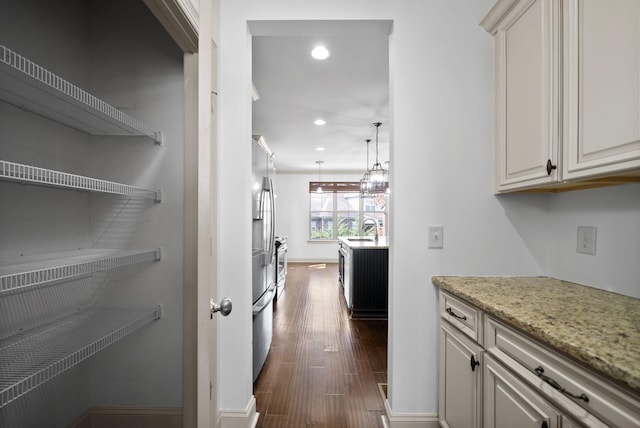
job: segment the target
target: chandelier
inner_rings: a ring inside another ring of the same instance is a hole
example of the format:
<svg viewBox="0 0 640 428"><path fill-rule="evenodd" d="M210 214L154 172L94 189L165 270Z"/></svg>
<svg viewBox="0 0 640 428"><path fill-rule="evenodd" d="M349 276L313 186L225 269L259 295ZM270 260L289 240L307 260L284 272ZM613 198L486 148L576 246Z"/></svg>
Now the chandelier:
<svg viewBox="0 0 640 428"><path fill-rule="evenodd" d="M360 192L362 196L364 196L370 193L370 180L369 173L368 169L366 169L362 179L360 181ZM365 167L368 168L369 162L369 144L371 141L371 139L366 139L367 149L367 158Z"/></svg>
<svg viewBox="0 0 640 428"><path fill-rule="evenodd" d="M388 178L387 171L383 168L378 159L378 143L379 127L383 124L380 122L376 122L372 125L376 127L376 160L371 169L367 170L368 177L367 194L375 194L386 193L388 190ZM361 190L363 185L361 179Z"/></svg>

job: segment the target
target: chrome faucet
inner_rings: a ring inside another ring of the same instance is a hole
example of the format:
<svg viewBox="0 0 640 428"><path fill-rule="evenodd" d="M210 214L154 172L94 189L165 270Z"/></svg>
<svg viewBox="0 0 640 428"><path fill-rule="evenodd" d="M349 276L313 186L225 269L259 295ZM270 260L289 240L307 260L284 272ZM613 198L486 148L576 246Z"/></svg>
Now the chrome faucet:
<svg viewBox="0 0 640 428"><path fill-rule="evenodd" d="M363 222L361 226L361 229L364 233L365 226L372 224L374 226L375 236L375 242L377 243L379 238L378 233L378 225L377 220L376 220L372 218L366 218Z"/></svg>

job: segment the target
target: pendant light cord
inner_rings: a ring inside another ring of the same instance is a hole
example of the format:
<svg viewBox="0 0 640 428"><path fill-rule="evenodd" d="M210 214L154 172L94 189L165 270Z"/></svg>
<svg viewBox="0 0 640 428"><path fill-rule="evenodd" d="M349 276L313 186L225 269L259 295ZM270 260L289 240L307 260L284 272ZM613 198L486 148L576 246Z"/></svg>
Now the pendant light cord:
<svg viewBox="0 0 640 428"><path fill-rule="evenodd" d="M371 141L371 139L367 139L366 141L367 147L367 158L365 168L365 170L368 170L369 160L369 144Z"/></svg>
<svg viewBox="0 0 640 428"><path fill-rule="evenodd" d="M379 126L382 124L378 122L376 125L376 163L380 163L378 161L378 138Z"/></svg>
<svg viewBox="0 0 640 428"><path fill-rule="evenodd" d="M378 154L378 139L379 127L383 124L380 122L376 122L372 124L376 127L376 161L375 165L379 165Z"/></svg>
<svg viewBox="0 0 640 428"><path fill-rule="evenodd" d="M318 185L316 191L318 193L322 193L323 191L321 185L321 164L325 162L320 160L319 160L315 162L318 164Z"/></svg>

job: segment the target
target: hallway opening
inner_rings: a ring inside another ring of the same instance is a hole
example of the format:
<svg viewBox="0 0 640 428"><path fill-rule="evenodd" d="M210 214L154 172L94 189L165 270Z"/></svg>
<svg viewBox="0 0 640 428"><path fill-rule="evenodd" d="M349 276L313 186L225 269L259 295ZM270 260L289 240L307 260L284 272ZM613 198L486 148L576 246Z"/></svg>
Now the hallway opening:
<svg viewBox="0 0 640 428"><path fill-rule="evenodd" d="M381 417L384 413L384 404L381 390L386 389L387 375L387 320L350 320L338 281L338 263L309 264L305 263L289 263L286 291L274 308L273 341L264 368L254 384L254 389L259 417L257 428L313 426L339 428L362 428L383 427Z"/></svg>

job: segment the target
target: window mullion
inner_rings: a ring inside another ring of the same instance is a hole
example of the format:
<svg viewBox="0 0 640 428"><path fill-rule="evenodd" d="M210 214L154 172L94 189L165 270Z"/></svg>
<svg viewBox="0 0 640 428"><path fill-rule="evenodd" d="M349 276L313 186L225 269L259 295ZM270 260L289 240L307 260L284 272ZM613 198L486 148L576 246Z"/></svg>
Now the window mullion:
<svg viewBox="0 0 640 428"><path fill-rule="evenodd" d="M360 231L362 223L364 220L364 198L361 197L359 200L359 204L358 223L358 235L360 235Z"/></svg>
<svg viewBox="0 0 640 428"><path fill-rule="evenodd" d="M334 223L333 232L333 236L334 240L338 240L338 231L339 227L338 223L337 204L337 192L333 192L333 225Z"/></svg>

